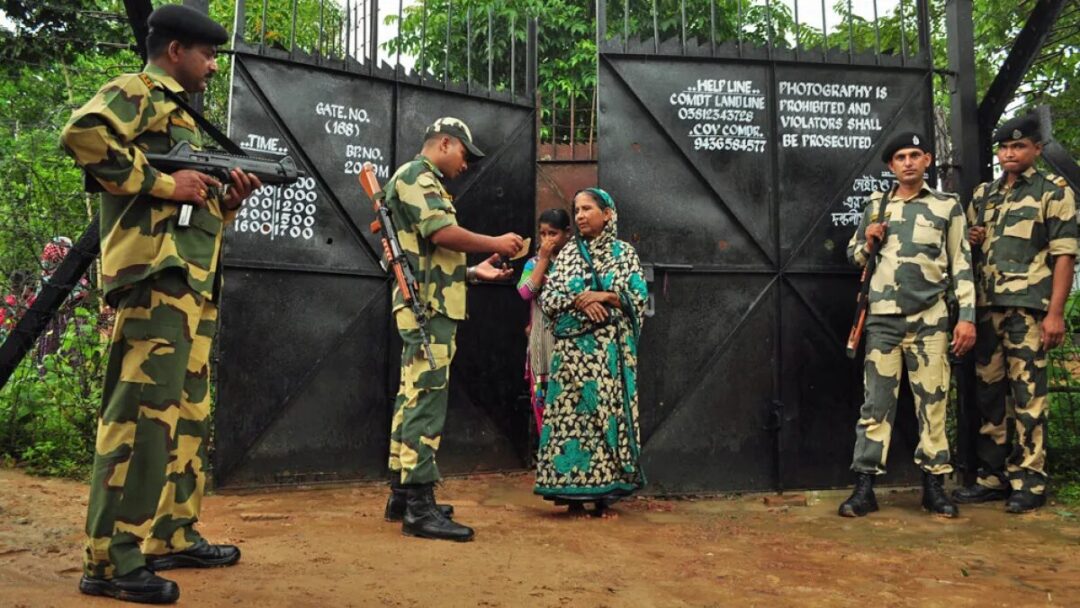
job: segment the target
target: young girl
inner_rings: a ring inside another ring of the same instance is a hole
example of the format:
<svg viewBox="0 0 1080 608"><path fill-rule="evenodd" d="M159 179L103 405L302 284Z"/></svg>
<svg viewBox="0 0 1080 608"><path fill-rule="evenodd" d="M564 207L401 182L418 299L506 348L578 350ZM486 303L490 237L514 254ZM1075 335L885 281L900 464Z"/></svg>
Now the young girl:
<svg viewBox="0 0 1080 608"><path fill-rule="evenodd" d="M554 340L548 320L540 309L539 298L551 261L568 241L571 235L569 213L562 209L548 209L540 215L538 226L539 245L537 254L526 263L518 285L518 292L524 300L531 302L530 322L525 331L529 335L526 363L526 378L531 388L531 401L538 433L541 429L548 369Z"/></svg>

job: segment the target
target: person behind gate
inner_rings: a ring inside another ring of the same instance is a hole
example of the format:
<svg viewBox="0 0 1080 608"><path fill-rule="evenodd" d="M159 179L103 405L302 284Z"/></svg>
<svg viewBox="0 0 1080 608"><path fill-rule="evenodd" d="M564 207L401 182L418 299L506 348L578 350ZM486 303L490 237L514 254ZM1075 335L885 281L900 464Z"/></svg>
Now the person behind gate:
<svg viewBox="0 0 1080 608"><path fill-rule="evenodd" d="M882 240L877 267L870 281L864 372L865 399L856 426L856 440L851 468L857 474L854 492L838 507L840 516L857 517L879 509L873 491L874 477L884 474L903 367L908 370L919 427L919 440L914 460L923 472L923 508L938 516L955 517L959 512L943 490L943 475L952 471L945 424L950 375L947 297L954 297L959 311L950 349L959 356L970 350L975 342L975 296L965 218L959 201L954 197L927 187L922 177L932 161L928 140L918 133L903 133L888 141L881 158L899 181L890 192L872 194L848 246L848 257L858 266L866 265L871 240Z"/></svg>
<svg viewBox="0 0 1080 608"><path fill-rule="evenodd" d="M1040 124L1035 116L1027 115L1005 122L994 135L1003 177L977 187L969 212L971 246L981 248L977 285L979 313L976 349L977 400L982 420L977 441L978 473L975 485L954 490L954 499L961 504L1005 500L1007 513L1023 513L1043 506L1046 487L1047 351L1061 344L1065 334L1064 307L1072 285L1078 234L1074 194L1062 179L1039 171L1034 165L1041 152ZM1011 394L1014 408L1006 409L1007 396ZM1010 440L1008 427L1010 419L1015 433Z"/></svg>
<svg viewBox="0 0 1080 608"><path fill-rule="evenodd" d="M510 259L523 248L523 238L513 232L494 237L475 233L458 226L454 204L440 180L455 178L468 170L468 162L484 157L466 124L457 118L442 117L427 128L421 153L398 169L387 183L385 201L394 219L397 234L419 284L419 294L427 312L426 322L435 369L431 369L422 349L418 324L395 282L392 311L403 345L400 383L391 424L389 465L391 493L385 509L386 521L402 521L403 535L468 542L475 535L473 530L452 520L453 507L434 503L434 483L440 479L435 457L441 442L448 401L449 367L455 352L455 337L458 322L466 318L466 282L509 280L513 272L507 268L497 268L492 264L500 255ZM495 253L476 267L467 267L465 253Z"/></svg>
<svg viewBox="0 0 1080 608"><path fill-rule="evenodd" d="M146 603L169 603L180 597L178 585L154 574L170 568L227 566L238 562L241 553L235 546L210 544L195 530L206 478L210 406L209 356L216 328L218 295L221 287L219 261L225 224L235 218L244 199L261 184L257 177L234 170L227 195L217 180L189 169L166 175L150 166L144 153L166 153L179 141L201 148L203 138L194 118L166 95L165 89L182 96L203 91L216 69L216 46L228 40L225 29L194 9L168 4L150 13L147 43L149 63L141 73L121 75L103 86L91 100L74 112L60 139L69 156L105 189L100 207L101 265L106 301L117 310L99 417L86 526L84 572L78 588L84 593ZM195 206L188 227L179 222L181 202Z"/></svg>

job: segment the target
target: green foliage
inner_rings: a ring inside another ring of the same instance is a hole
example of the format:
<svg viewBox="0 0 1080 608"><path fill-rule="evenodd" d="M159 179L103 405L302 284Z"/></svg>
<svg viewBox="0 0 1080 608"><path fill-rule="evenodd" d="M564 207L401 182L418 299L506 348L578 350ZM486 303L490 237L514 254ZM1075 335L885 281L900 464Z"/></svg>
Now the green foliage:
<svg viewBox="0 0 1080 608"><path fill-rule="evenodd" d="M96 310L81 306L61 313L68 321L62 331L55 351L40 357L27 356L0 395L0 452L15 456L33 472L72 477L85 477L94 444L95 420L101 397L105 343L98 331Z"/></svg>

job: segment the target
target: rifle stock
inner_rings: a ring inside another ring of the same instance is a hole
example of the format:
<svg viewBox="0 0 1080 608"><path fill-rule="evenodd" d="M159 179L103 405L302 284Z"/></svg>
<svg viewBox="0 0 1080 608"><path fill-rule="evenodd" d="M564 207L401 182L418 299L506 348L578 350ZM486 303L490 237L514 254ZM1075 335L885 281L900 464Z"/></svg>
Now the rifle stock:
<svg viewBox="0 0 1080 608"><path fill-rule="evenodd" d="M431 370L437 369L426 329L427 316L419 296L418 285L407 258L397 238L390 211L383 202L384 194L376 176L372 163L365 163L360 172L359 181L365 192L372 201L376 217L370 226L373 233L380 235L384 256L384 269L392 273L405 303L414 315L420 335L425 355Z"/></svg>
<svg viewBox="0 0 1080 608"><path fill-rule="evenodd" d="M868 255L867 261L862 273L859 293L857 295L857 304L854 318L846 345L846 354L848 358L855 358L864 328L869 306L868 298L871 279L876 268L877 255L885 236L872 242Z"/></svg>

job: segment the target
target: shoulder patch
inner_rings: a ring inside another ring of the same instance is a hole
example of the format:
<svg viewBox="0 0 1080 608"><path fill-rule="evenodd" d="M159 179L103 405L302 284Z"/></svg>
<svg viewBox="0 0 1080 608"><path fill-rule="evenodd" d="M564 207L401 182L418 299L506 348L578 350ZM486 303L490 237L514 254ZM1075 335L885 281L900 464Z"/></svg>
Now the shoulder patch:
<svg viewBox="0 0 1080 608"><path fill-rule="evenodd" d="M882 199L885 194L881 191L873 191L868 197L870 201L876 201Z"/></svg>
<svg viewBox="0 0 1080 608"><path fill-rule="evenodd" d="M951 200L959 198L956 194L952 193L943 192L935 189L930 189L930 193L939 200Z"/></svg>
<svg viewBox="0 0 1080 608"><path fill-rule="evenodd" d="M147 88L148 90L152 90L157 87L157 84L150 78L148 74L144 73L139 73L138 77L143 83Z"/></svg>

